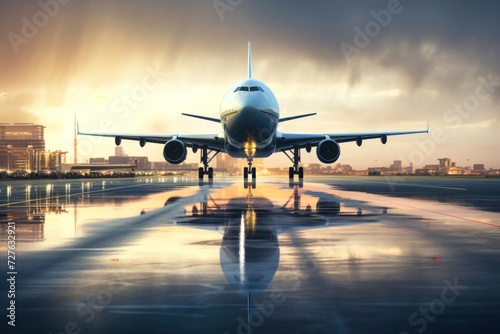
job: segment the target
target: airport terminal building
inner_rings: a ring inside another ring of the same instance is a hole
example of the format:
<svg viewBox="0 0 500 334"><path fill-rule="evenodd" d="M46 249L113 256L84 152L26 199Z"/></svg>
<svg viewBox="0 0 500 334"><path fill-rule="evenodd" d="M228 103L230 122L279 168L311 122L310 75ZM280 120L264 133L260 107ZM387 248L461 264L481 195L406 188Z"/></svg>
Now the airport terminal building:
<svg viewBox="0 0 500 334"><path fill-rule="evenodd" d="M0 123L0 169L15 171L16 170L29 170L33 171L44 170L60 170L65 162L67 152L57 151L45 151L45 147L44 132L45 126L31 123L16 123L12 124L6 123Z"/></svg>
<svg viewBox="0 0 500 334"><path fill-rule="evenodd" d="M0 169L15 170L27 170L27 164L28 150L45 151L44 131L45 126L33 124L34 123L16 123L12 124L6 123L0 123Z"/></svg>

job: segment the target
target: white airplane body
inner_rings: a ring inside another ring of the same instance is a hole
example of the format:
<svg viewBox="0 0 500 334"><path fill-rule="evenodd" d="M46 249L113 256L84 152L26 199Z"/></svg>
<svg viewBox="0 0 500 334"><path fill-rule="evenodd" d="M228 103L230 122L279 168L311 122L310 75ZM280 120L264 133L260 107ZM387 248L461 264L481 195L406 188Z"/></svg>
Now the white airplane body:
<svg viewBox="0 0 500 334"><path fill-rule="evenodd" d="M284 133L276 131L279 123L303 117L315 115L315 113L280 118L278 101L270 88L260 81L251 77L251 51L249 42L248 51L248 77L234 84L227 92L222 100L220 110L220 118L215 118L197 115L187 114L182 114L222 124L223 134L205 134L193 135L171 134L164 135L150 134L106 133L81 132L77 134L108 137L114 137L116 145L120 145L122 139L139 141L141 148L148 142L164 144L163 154L166 161L175 164L182 163L186 158L188 146L195 154L199 148L201 152L201 161L204 166L199 168L199 177L206 175L213 179L213 168L209 167L211 160L219 153L225 153L234 158L246 158L249 166L244 168L243 174L246 180L250 174L255 180L257 171L252 165L253 158L268 157L274 153L284 152L294 165L289 168L289 177L293 178L297 174L299 179L303 179L303 168L298 166L300 162L300 150L305 148L308 153L312 147L317 147L316 152L319 160L324 163L332 163L338 160L340 153L339 143L355 141L359 147L364 139L380 138L384 145L387 140L387 136L420 133L428 133L428 129L419 131L338 134L334 133L314 134Z"/></svg>

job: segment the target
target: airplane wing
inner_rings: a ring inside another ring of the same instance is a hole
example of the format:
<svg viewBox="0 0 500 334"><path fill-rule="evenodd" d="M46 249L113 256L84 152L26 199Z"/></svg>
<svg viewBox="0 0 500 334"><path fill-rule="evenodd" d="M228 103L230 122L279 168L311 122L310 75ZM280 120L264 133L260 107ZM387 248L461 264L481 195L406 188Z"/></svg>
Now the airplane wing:
<svg viewBox="0 0 500 334"><path fill-rule="evenodd" d="M386 144L388 136L424 133L428 133L429 127L425 130L413 131L389 132L363 133L352 133L340 134L336 133L318 134L308 134L286 133L277 133L277 145L276 150L280 150L283 151L288 150L296 146L303 148L309 146L317 146L322 140L330 138L338 143L351 142L356 141L359 147L364 139L371 139L380 138L383 144Z"/></svg>
<svg viewBox="0 0 500 334"><path fill-rule="evenodd" d="M129 140L138 141L142 147L148 142L153 143L165 144L166 142L175 138L183 142L188 147L192 147L193 145L202 146L206 145L210 149L225 152L224 145L224 138L217 134L192 134L188 135L176 134L166 134L162 135L156 134L140 134L118 133L79 132L79 127L77 124L77 133L80 135L107 137L111 137L115 138L115 144L119 145L122 140Z"/></svg>
<svg viewBox="0 0 500 334"><path fill-rule="evenodd" d="M292 116L284 117L279 119L279 122L283 122L291 120L294 120L300 118L312 116L318 114L316 113L308 113L310 114L305 114Z"/></svg>

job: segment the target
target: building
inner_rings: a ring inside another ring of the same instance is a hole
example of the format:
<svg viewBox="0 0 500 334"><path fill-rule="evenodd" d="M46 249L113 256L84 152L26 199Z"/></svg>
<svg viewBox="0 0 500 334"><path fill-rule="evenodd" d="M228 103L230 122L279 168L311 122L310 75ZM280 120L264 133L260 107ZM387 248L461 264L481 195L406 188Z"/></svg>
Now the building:
<svg viewBox="0 0 500 334"><path fill-rule="evenodd" d="M448 167L452 167L452 163L453 164L450 158L440 158L442 159L438 159L439 163L439 167L444 167L444 168Z"/></svg>
<svg viewBox="0 0 500 334"><path fill-rule="evenodd" d="M130 156L109 156L109 157L108 161L110 165L127 164L134 164L136 160L137 162L137 170L141 170L142 171L147 170L151 170L151 165L147 156L136 156L138 157Z"/></svg>
<svg viewBox="0 0 500 334"><path fill-rule="evenodd" d="M402 162L401 160L395 160L392 162L394 163L389 166L389 170L390 172L401 173L403 171Z"/></svg>
<svg viewBox="0 0 500 334"><path fill-rule="evenodd" d="M219 153L215 158L216 163L216 167L218 171L229 171L231 168L234 162L230 156L224 153Z"/></svg>
<svg viewBox="0 0 500 334"><path fill-rule="evenodd" d="M123 147L119 146L116 146L115 149L115 156L124 157L128 155L124 153Z"/></svg>
<svg viewBox="0 0 500 334"><path fill-rule="evenodd" d="M0 168L10 170L24 170L28 169L28 150L41 151L45 151L44 130L45 126L33 124L34 123L16 123L12 124L4 123L0 123Z"/></svg>
<svg viewBox="0 0 500 334"><path fill-rule="evenodd" d="M188 163L184 162L180 164L171 164L165 161L160 161L156 162L150 162L151 170L160 171L173 171L177 172L190 171L198 171L198 167L199 167L198 163Z"/></svg>
<svg viewBox="0 0 500 334"><path fill-rule="evenodd" d="M484 172L485 170L484 164L474 164L473 167L473 171L478 172Z"/></svg>
<svg viewBox="0 0 500 334"><path fill-rule="evenodd" d="M66 164L66 154L69 152L63 152L59 150L55 151L41 151L32 149L28 149L26 161L27 159L26 169L34 171L45 170L61 170L63 165Z"/></svg>
<svg viewBox="0 0 500 334"><path fill-rule="evenodd" d="M367 172L368 170L368 175L387 175L389 171L389 168L387 167L368 167Z"/></svg>
<svg viewBox="0 0 500 334"><path fill-rule="evenodd" d="M353 169L350 165L338 163L335 167L328 172L328 174L347 175L355 174ZM310 173L313 174L325 174L326 170L321 164L310 164L313 165L317 165L317 168L312 170L314 171Z"/></svg>
<svg viewBox="0 0 500 334"><path fill-rule="evenodd" d="M321 165L317 163L313 163L309 164L305 164L304 167L307 171L307 173L312 175L316 175L321 173Z"/></svg>
<svg viewBox="0 0 500 334"><path fill-rule="evenodd" d="M89 160L89 164L94 165L103 165L108 163L108 160L106 158L102 157L97 157L99 158L90 158Z"/></svg>
<svg viewBox="0 0 500 334"><path fill-rule="evenodd" d="M151 170L151 163L147 156L129 156L124 152L123 147L119 146L115 146L115 156L109 156L107 160L103 158L93 158L89 159L89 164L104 164L108 163L110 165L126 165L133 164L137 161L137 169L142 171Z"/></svg>
<svg viewBox="0 0 500 334"><path fill-rule="evenodd" d="M404 172L408 174L413 174L414 172L413 164L411 161L409 166L404 168Z"/></svg>
<svg viewBox="0 0 500 334"><path fill-rule="evenodd" d="M434 165L426 165L422 168L417 169L414 174L421 175L458 175L470 172L461 167L457 167L455 162L454 162L449 158L442 158L438 160L440 164Z"/></svg>

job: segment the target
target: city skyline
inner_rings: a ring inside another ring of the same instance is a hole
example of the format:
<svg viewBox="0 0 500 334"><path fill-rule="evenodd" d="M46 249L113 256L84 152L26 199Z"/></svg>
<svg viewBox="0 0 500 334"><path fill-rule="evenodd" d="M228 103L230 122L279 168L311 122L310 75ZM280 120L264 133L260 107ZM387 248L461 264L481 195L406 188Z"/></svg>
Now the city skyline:
<svg viewBox="0 0 500 334"><path fill-rule="evenodd" d="M138 171L198 171L198 163L184 163L176 165L169 164L165 161L152 161L146 156L129 156L124 150L123 146L114 146L114 155L91 157L81 163L66 164L67 151L55 150L45 150L44 125L31 123L16 123L12 124L0 123L0 170L3 178L15 171L19 173L24 172L37 174L37 177L48 175L47 171L58 172L70 172L74 170L105 170L134 169ZM379 166L376 160L374 165L365 169L354 169L348 163L344 164L338 163L330 165L326 165L319 163L306 163L302 165L308 169L310 174L377 175L499 175L500 170L486 167L482 164L472 162L472 165L460 166L449 158L438 158L439 164L427 164L423 166L415 166L410 162L408 166L404 165L402 160L394 160L390 166ZM215 158L214 165L219 173L238 174L244 164L242 160L236 160L224 154L217 154ZM253 164L259 168L265 175L280 174L286 173L287 169L266 164L265 158L254 159ZM77 153L76 131L73 151Z"/></svg>
<svg viewBox="0 0 500 334"><path fill-rule="evenodd" d="M89 1L75 2L42 0L53 7L29 1L5 2L0 5L3 14L0 60L6 66L0 79L0 107L3 123L32 122L46 125L46 149L68 151L68 161L73 161L73 121L75 110L82 129L89 130L151 133L216 132L221 130L218 124L182 117L181 112L196 113L217 118L221 97L233 83L246 76L246 42L253 43L253 72L255 77L266 82L278 98L283 116L314 112L319 114L311 118L280 125L279 131L316 132L340 132L415 130L423 129L430 121L430 135L390 138L386 146L377 141L365 141L361 148L352 143L342 144L339 162L361 169L377 164L387 166L395 160L422 166L448 155L461 166L480 162L488 167L498 168L500 164L498 135L500 128L498 114L500 50L496 35L499 29L497 5L491 3L471 4L465 1L439 2L422 1L395 5L395 1L363 1L356 5L318 1L314 6L293 1L283 2L245 1L229 10L217 9L211 1L173 2ZM79 138L79 161L98 156L105 156L114 149L113 139ZM141 149L138 143L124 143L123 147L132 156L147 156L154 161L162 161L162 146L150 144ZM266 166L289 166L286 156L276 155L266 160ZM318 163L315 153L302 153L303 163ZM189 151L187 162L198 162L199 156Z"/></svg>

